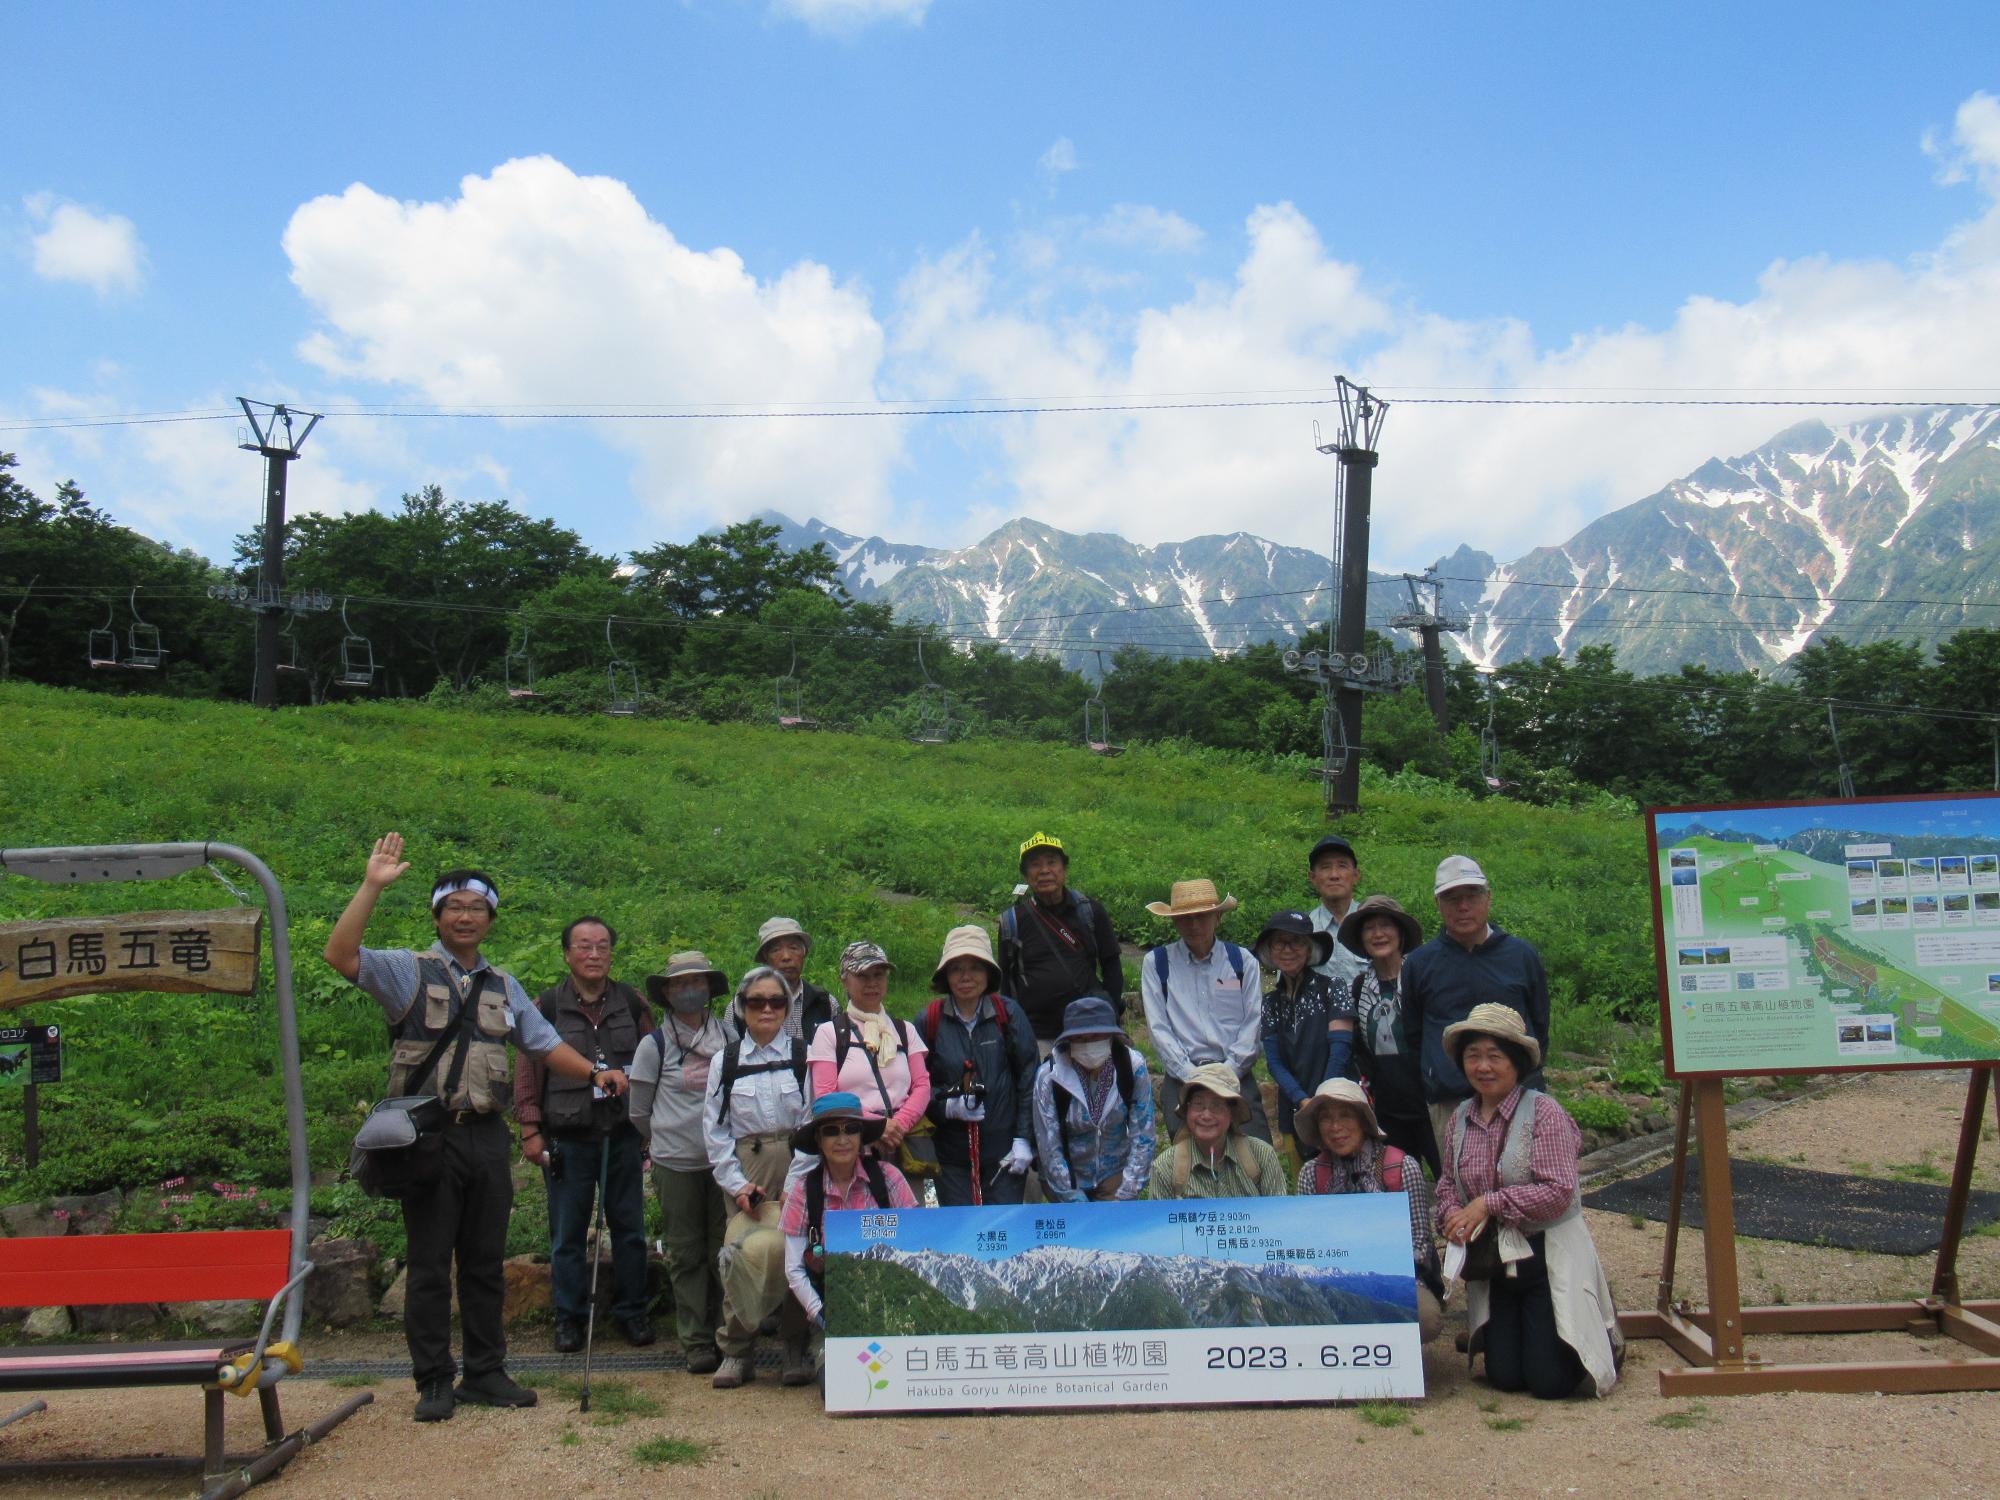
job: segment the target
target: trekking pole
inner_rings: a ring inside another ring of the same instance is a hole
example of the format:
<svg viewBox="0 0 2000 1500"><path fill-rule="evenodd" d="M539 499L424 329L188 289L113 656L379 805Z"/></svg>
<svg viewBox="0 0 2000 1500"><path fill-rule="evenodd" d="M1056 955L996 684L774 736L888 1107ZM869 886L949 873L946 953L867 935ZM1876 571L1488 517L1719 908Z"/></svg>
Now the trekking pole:
<svg viewBox="0 0 2000 1500"><path fill-rule="evenodd" d="M594 1326L597 1307L597 1281L604 1250L605 1205L608 1181L608 1161L609 1139L608 1133L600 1141L600 1167L597 1186L596 1221L597 1235L593 1249L584 1366L579 1410L580 1414L588 1414L590 1407L591 1364L594 1344Z"/></svg>
<svg viewBox="0 0 2000 1500"><path fill-rule="evenodd" d="M980 1123L976 1121L967 1121L972 1200L974 1206L983 1206L981 1143L981 1132ZM973 1087L976 1076L976 1065L969 1057L964 1064L964 1074L961 1085L961 1092L968 1098L973 1097Z"/></svg>

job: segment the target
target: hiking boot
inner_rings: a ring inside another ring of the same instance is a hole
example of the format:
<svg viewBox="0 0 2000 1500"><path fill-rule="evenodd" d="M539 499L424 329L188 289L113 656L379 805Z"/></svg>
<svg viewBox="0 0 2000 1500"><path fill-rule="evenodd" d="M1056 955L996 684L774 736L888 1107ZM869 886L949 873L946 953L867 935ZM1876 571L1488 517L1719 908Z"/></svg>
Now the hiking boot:
<svg viewBox="0 0 2000 1500"><path fill-rule="evenodd" d="M716 1371L722 1362L722 1356L718 1348L711 1342L684 1349L686 1366L689 1373L697 1375L709 1374Z"/></svg>
<svg viewBox="0 0 2000 1500"><path fill-rule="evenodd" d="M721 1359L720 1365L711 1382L713 1389L736 1389L755 1379L753 1356L729 1356Z"/></svg>
<svg viewBox="0 0 2000 1500"><path fill-rule="evenodd" d="M500 1368L475 1376L467 1376L458 1387L456 1394L459 1401L483 1406L527 1408L537 1405L537 1393L516 1383Z"/></svg>
<svg viewBox="0 0 2000 1500"><path fill-rule="evenodd" d="M434 1422L452 1419L456 1405L451 1379L447 1377L438 1377L419 1386L419 1397L414 1410L414 1420L421 1422Z"/></svg>
<svg viewBox="0 0 2000 1500"><path fill-rule="evenodd" d="M627 1344L636 1347L644 1347L653 1344L656 1338L655 1330L646 1316L642 1314L619 1319L619 1326Z"/></svg>
<svg viewBox="0 0 2000 1500"><path fill-rule="evenodd" d="M804 1386L813 1382L816 1374L816 1367L807 1343L801 1340L796 1343L789 1341L784 1346L781 1385L788 1387Z"/></svg>
<svg viewBox="0 0 2000 1500"><path fill-rule="evenodd" d="M557 1317L554 1329L554 1351L561 1354L575 1353L583 1349L585 1342L584 1330L573 1318Z"/></svg>

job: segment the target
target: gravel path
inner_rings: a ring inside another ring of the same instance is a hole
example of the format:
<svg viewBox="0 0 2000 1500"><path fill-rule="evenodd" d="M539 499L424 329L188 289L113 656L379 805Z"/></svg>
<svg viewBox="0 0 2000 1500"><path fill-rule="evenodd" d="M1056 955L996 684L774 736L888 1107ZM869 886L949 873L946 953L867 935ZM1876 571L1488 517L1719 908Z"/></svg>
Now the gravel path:
<svg viewBox="0 0 2000 1500"><path fill-rule="evenodd" d="M1621 1385L1608 1400L1547 1404L1492 1393L1468 1377L1446 1338L1426 1351L1427 1400L1397 1411L1401 1425L1376 1426L1376 1408L1260 1408L912 1418L826 1418L813 1391L782 1390L767 1381L727 1394L681 1372L618 1375L618 1392L579 1418L574 1399L550 1390L532 1412L463 1411L450 1423L420 1429L409 1420L413 1394L402 1381L374 1386L377 1400L262 1491L282 1500L487 1500L496 1490L577 1498L650 1495L820 1498L861 1492L854 1473L866 1470L869 1495L1088 1496L1113 1492L1285 1496L1318 1482L1362 1496L1635 1495L1766 1496L1778 1485L1823 1499L1884 1493L1985 1497L1995 1491L1991 1457L2000 1443L2000 1395L1884 1396L1772 1395L1691 1402L1660 1397L1656 1371L1679 1362L1660 1344L1634 1344ZM1948 1167L1966 1084L1960 1072L1882 1075L1769 1114L1733 1135L1732 1151L1829 1170ZM50 1412L0 1431L0 1459L197 1445L200 1401L187 1391L59 1395ZM1834 1301L1923 1295L1931 1262L1744 1240L1740 1260L1746 1300ZM1662 1227L1593 1212L1589 1222L1623 1306L1650 1302L1660 1261ZM1956 1345L1886 1334L1752 1342L1766 1358L1952 1358ZM0 1495L188 1495L186 1480L151 1483L0 1481ZM2000 1297L2000 1236L1969 1239L1960 1261L1968 1297ZM298 1426L354 1394L318 1380L287 1386L287 1421ZM383 1336L308 1339L311 1359L379 1357ZM658 1467L639 1462L632 1450L664 1438L702 1445L698 1459ZM1682 1237L1680 1294L1702 1296L1700 1237ZM254 1404L231 1402L231 1434L248 1446L259 1436ZM1991 1120L1979 1185L2000 1187ZM606 1409L654 1404L653 1415Z"/></svg>

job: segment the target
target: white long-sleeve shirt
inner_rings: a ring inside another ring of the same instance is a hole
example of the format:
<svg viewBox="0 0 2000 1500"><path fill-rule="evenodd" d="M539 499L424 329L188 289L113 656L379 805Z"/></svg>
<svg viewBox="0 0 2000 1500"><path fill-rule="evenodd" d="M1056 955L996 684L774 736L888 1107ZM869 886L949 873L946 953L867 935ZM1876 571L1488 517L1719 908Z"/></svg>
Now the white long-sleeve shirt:
<svg viewBox="0 0 2000 1500"><path fill-rule="evenodd" d="M1261 972L1257 959L1248 949L1238 949L1242 970L1240 980L1231 964L1222 940L1217 939L1205 960L1195 960L1182 940L1167 945L1167 983L1161 987L1155 950L1149 950L1142 964L1141 997L1152 1041L1168 1077L1182 1082L1203 1061L1227 1061L1241 1075L1249 1072L1261 1050Z"/></svg>
<svg viewBox="0 0 2000 1500"><path fill-rule="evenodd" d="M703 1108L702 1127L707 1156L713 1175L726 1196L733 1198L751 1185L736 1156L735 1141L748 1136L794 1130L808 1118L813 1090L809 1070L802 1083L792 1071L792 1038L782 1031L771 1044L758 1044L745 1037L726 1120L721 1118L722 1086L727 1052L717 1057L710 1068ZM749 1073L749 1068L772 1063L780 1065L772 1071Z"/></svg>

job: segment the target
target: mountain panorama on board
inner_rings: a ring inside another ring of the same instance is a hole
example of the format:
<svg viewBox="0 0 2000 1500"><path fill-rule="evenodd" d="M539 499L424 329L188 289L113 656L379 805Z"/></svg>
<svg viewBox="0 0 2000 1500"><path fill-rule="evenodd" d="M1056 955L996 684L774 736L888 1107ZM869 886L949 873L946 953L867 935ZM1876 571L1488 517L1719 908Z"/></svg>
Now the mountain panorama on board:
<svg viewBox="0 0 2000 1500"><path fill-rule="evenodd" d="M1567 540L1505 562L1465 546L1437 560L1446 613L1468 623L1445 639L1456 653L1486 668L1609 643L1625 669L1651 675L1696 662L1721 670L1777 667L1821 634L1862 642L1899 638L1927 644L1961 628L1991 624L1983 605L2000 604L2000 407L1932 407L1839 423L1801 422L1742 457L1712 460L1653 494L1593 521ZM851 595L1024 654L1084 634L1110 651L1128 642L1158 650L1227 652L1261 641L1285 641L1328 617L1329 558L1239 532L1146 547L1109 534L1074 535L1026 518L1010 521L973 546L949 551L862 537L767 511L787 548L825 542ZM1411 602L1399 578L1376 574L1367 621L1380 631ZM1067 665L1095 669L1090 651L1066 650Z"/></svg>

